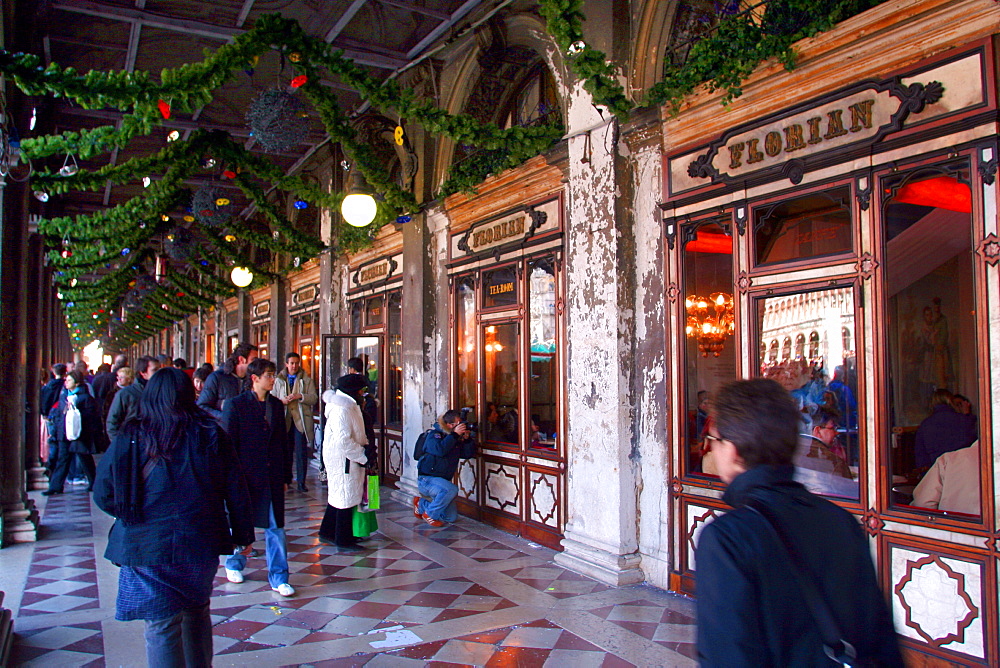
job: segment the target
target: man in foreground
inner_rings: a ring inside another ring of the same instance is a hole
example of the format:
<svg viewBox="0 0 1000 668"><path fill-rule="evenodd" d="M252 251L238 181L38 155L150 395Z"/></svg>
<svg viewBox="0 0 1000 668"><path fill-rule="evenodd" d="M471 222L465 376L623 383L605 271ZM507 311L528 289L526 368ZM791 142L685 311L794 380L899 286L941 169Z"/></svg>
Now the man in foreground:
<svg viewBox="0 0 1000 668"><path fill-rule="evenodd" d="M288 460L286 459L287 435L285 428L284 407L280 400L270 394L275 382L276 370L275 364L266 359L256 358L247 366L246 373L251 383L251 389L228 400L222 411L221 426L231 440L245 477L251 501L254 527L265 529L265 549L271 588L282 596L294 595L294 588L288 583L289 575L286 539L284 528L284 495ZM227 558L225 565L227 578L230 582L239 583L245 581L242 572L246 564L246 554L238 552Z"/></svg>
<svg viewBox="0 0 1000 668"><path fill-rule="evenodd" d="M767 666L834 665L826 650L839 657L857 656L852 665L903 666L890 612L878 586L867 542L858 522L846 511L811 493L793 479L793 459L798 441L799 411L793 398L772 379L734 381L720 389L713 400L713 421L708 432L720 477L728 486L722 499L734 509L706 526L700 536L697 552L698 652L702 666ZM828 609L833 623L820 625L813 610Z"/></svg>

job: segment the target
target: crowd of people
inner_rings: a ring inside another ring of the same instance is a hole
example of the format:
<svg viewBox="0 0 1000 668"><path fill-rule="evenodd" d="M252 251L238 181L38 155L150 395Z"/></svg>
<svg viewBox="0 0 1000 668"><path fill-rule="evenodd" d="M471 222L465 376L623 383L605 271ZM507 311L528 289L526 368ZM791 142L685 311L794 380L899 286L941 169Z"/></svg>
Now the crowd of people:
<svg viewBox="0 0 1000 668"><path fill-rule="evenodd" d="M314 412L319 399L315 381L304 371L299 354L288 352L281 370L249 343L240 343L221 367L189 368L184 360L143 355L131 366L123 354L91 375L85 362L53 365L51 379L39 390L43 419L43 456L51 480L43 495L62 495L68 476L81 476L99 507L115 517L105 557L120 567L116 618L123 621L143 619L149 665L210 665L212 652L209 598L221 554L227 579L235 585L244 582L243 569L254 552L255 529L263 529L269 585L279 596L293 596L284 528L285 498L294 481L296 491L306 492L309 464L315 450ZM353 518L365 495L368 476L377 473L375 428L377 408L361 359L350 358L345 374L321 397L326 406L320 468L327 485L327 507L319 532L320 540L345 553L361 553L365 536L357 536ZM430 499L426 519L434 527L455 519L454 494L440 496L440 488L420 484ZM454 428L449 412L442 420L445 430Z"/></svg>

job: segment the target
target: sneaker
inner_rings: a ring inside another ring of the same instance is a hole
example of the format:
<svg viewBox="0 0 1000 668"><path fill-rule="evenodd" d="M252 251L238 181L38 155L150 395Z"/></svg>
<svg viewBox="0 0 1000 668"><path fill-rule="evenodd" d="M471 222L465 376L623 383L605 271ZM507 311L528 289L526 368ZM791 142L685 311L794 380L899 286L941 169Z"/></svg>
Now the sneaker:
<svg viewBox="0 0 1000 668"><path fill-rule="evenodd" d="M271 589L276 592L280 595L284 597L288 597L294 595L295 591L293 587L287 583L283 583Z"/></svg>
<svg viewBox="0 0 1000 668"><path fill-rule="evenodd" d="M418 518L424 517L419 508L419 503L422 497L418 496L413 496L413 508L414 516Z"/></svg>
<svg viewBox="0 0 1000 668"><path fill-rule="evenodd" d="M426 515L423 515L423 518L429 526L436 527L436 528L444 526L444 522L430 517Z"/></svg>
<svg viewBox="0 0 1000 668"><path fill-rule="evenodd" d="M244 582L244 577L241 571L226 568L226 576L229 582L236 583L240 583Z"/></svg>

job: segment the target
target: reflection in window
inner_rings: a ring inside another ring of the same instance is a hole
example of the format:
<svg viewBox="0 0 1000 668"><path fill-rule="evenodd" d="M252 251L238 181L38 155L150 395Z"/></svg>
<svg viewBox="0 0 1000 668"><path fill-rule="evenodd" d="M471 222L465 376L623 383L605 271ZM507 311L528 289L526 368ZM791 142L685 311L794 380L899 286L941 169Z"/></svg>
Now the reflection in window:
<svg viewBox="0 0 1000 668"><path fill-rule="evenodd" d="M712 318L717 315L712 296L721 294L723 305L731 303L733 290L732 241L728 227L720 222L712 222L686 228L681 232L684 242L682 253L683 291L687 318L685 361L686 441L689 448L688 471L716 474L714 458L709 449L710 442L704 439L707 426L708 407L712 394L723 384L736 378L736 347L732 336L727 335L714 342L713 354L706 355L704 343L698 340L705 322L693 322L692 318ZM713 305L703 313L690 311L687 304L697 302L699 298Z"/></svg>
<svg viewBox="0 0 1000 668"><path fill-rule="evenodd" d="M978 448L970 448L978 440L978 377L980 362L976 333L976 293L974 281L971 192L967 166L892 176L883 183L884 205L883 237L885 250L884 283L887 297L889 422L893 441L891 467L894 503L917 504L945 511L980 515L979 472L981 465ZM954 401L953 393L961 393L968 401ZM937 463L942 456L949 462L945 470ZM953 476L960 470L966 471L958 481Z"/></svg>
<svg viewBox="0 0 1000 668"><path fill-rule="evenodd" d="M553 260L547 258L529 264L528 283L528 307L530 347L530 371L528 381L529 403L530 410L529 443L530 447L551 449L556 447L558 424L558 382L556 312L556 283Z"/></svg>
<svg viewBox="0 0 1000 668"><path fill-rule="evenodd" d="M458 408L476 406L476 305L474 281L470 276L459 280L456 289L455 319L456 323L456 400Z"/></svg>
<svg viewBox="0 0 1000 668"><path fill-rule="evenodd" d="M539 63L525 78L517 91L511 98L508 109L501 124L505 129L515 126L522 126L553 122L559 122L559 107L554 80L544 65Z"/></svg>
<svg viewBox="0 0 1000 668"><path fill-rule="evenodd" d="M812 194L754 210L754 237L756 264L761 265L824 256L852 250L850 199L850 187L842 186L826 192Z"/></svg>
<svg viewBox="0 0 1000 668"><path fill-rule="evenodd" d="M808 360L815 360L819 357L820 345L820 338L818 332L813 331L809 335L809 349Z"/></svg>
<svg viewBox="0 0 1000 668"><path fill-rule="evenodd" d="M388 297L388 325L387 330L388 364L387 383L385 397L386 413L386 421L388 425L402 427L402 356L401 333L401 293L395 292Z"/></svg>
<svg viewBox="0 0 1000 668"><path fill-rule="evenodd" d="M843 348L842 331L854 329L854 287L842 287L796 294L762 298L756 303L760 338L781 337L790 353L792 337L804 342L805 332L810 331L810 359L786 356L783 351L781 360L776 362L771 356L759 360L761 376L776 380L792 394L801 409L800 446L796 456L796 478L813 493L855 499L859 496L856 362L853 351ZM812 350L814 336L816 347L815 356Z"/></svg>
<svg viewBox="0 0 1000 668"><path fill-rule="evenodd" d="M800 333L796 336L795 341L794 356L796 360L800 360L804 357L805 349L805 338L804 334Z"/></svg>
<svg viewBox="0 0 1000 668"><path fill-rule="evenodd" d="M350 303L350 319L351 327L350 331L353 333L358 333L362 331L362 320L364 307L362 301L357 300Z"/></svg>
<svg viewBox="0 0 1000 668"><path fill-rule="evenodd" d="M484 325L484 375L485 403L483 419L481 423L487 440L515 445L520 443L520 422L517 408L519 399L518 387L519 369L518 364L517 323Z"/></svg>

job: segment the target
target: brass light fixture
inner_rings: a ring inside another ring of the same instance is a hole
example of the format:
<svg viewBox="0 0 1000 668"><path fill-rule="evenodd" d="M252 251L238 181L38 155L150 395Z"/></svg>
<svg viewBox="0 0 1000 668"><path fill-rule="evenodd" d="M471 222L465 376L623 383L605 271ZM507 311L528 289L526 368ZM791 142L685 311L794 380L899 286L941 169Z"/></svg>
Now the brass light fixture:
<svg viewBox="0 0 1000 668"><path fill-rule="evenodd" d="M687 313L686 335L697 340L699 350L705 358L711 353L714 357L718 357L724 348L725 339L735 332L734 309L734 301L732 295L716 291L706 298L695 295L688 296L685 301Z"/></svg>

